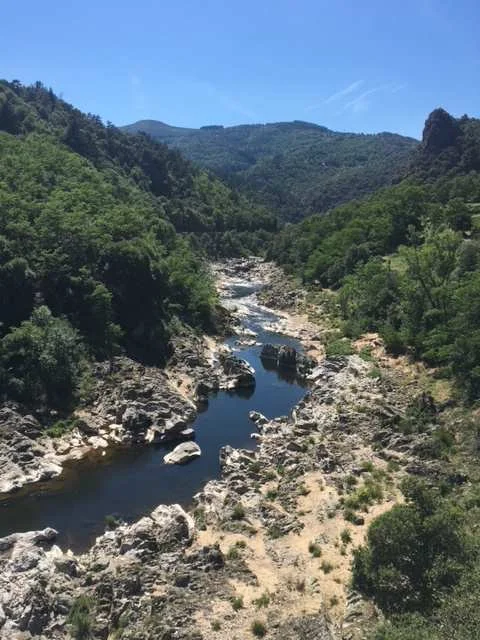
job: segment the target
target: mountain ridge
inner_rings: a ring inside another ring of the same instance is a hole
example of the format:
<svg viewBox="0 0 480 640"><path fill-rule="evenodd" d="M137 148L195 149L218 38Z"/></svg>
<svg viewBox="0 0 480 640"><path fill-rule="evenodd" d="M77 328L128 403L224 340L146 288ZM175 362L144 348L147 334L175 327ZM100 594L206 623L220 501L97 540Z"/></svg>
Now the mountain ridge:
<svg viewBox="0 0 480 640"><path fill-rule="evenodd" d="M142 120L121 128L128 133L144 132L156 140L178 150L197 165L214 173L234 187L277 213L285 220L298 220L310 214L324 211L339 204L372 192L395 181L407 169L410 156L420 143L415 139L388 132L365 134L333 131L321 125L298 120L287 122L236 125L229 127L210 125L197 129L172 126L155 120Z"/></svg>

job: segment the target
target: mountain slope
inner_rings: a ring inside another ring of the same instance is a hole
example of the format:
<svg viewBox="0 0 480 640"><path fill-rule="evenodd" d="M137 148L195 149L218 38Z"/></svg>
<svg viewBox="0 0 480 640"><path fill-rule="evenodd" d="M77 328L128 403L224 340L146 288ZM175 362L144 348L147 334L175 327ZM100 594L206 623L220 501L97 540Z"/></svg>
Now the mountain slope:
<svg viewBox="0 0 480 640"><path fill-rule="evenodd" d="M373 135L338 133L317 125L299 121L258 125L245 125L230 127L213 126L194 129L174 127L152 120L144 120L122 128L129 133L145 132L157 140L179 150L198 165L212 171L257 201L269 207L286 220L297 220L309 214L324 211L331 207L369 193L392 182L407 167L410 155L418 143L413 139L387 133Z"/></svg>
<svg viewBox="0 0 480 640"><path fill-rule="evenodd" d="M480 205L480 120L464 117L457 121L445 112L435 111L427 120L422 143L408 177L397 185L383 189L365 199L343 205L323 215L312 216L295 225L288 225L275 239L270 249L270 257L301 276L303 280L340 290L342 310L349 332L354 335L365 330L381 331L395 352L409 350L449 376L453 374L462 393L471 399L480 398L480 378L478 367L480 352L480 330L478 310L474 301L480 297L480 237L477 212Z"/></svg>
<svg viewBox="0 0 480 640"><path fill-rule="evenodd" d="M245 250L245 243L256 241L276 227L274 218L195 167L178 153L143 136L129 136L94 116L81 113L38 84L30 87L0 81L0 397L14 398L35 406L70 405L78 396L81 377L93 358L107 358L120 351L152 363L161 363L170 352L169 339L182 324L207 330L215 323L216 293L196 245L203 251Z"/></svg>

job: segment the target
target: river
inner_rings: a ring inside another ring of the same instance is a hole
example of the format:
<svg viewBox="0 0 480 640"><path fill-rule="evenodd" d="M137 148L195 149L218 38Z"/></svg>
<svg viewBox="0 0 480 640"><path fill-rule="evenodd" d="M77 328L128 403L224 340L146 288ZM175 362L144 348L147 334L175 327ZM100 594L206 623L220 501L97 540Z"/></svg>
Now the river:
<svg viewBox="0 0 480 640"><path fill-rule="evenodd" d="M106 454L96 453L66 466L62 475L53 480L28 486L16 493L5 497L0 502L0 537L16 532L41 529L49 525L59 531L57 543L64 549L70 548L77 553L86 550L105 529L105 516L111 514L130 522L150 512L159 504L179 503L188 507L193 496L209 480L219 477L219 449L228 444L234 447L254 449L256 440L249 438L255 427L248 417L249 410L257 410L269 417L288 414L305 393L305 386L292 375L287 375L266 367L260 358L261 345L238 346L236 336L226 342L253 366L256 372L256 385L254 389L231 392L222 391L210 396L208 407L197 416L194 425L196 440L202 450L202 456L185 466L165 465L162 457L173 447L147 446L111 447ZM263 326L278 319L276 315L266 310L257 303L254 285L235 283L227 292L229 304L242 306L242 326L255 332L257 343L269 342L287 344L301 350L300 342L271 332Z"/></svg>

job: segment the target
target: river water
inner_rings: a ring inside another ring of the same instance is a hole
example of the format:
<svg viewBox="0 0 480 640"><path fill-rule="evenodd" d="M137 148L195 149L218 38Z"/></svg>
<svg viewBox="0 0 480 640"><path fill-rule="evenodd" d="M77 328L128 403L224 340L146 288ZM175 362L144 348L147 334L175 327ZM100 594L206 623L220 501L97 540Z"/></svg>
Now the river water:
<svg viewBox="0 0 480 640"><path fill-rule="evenodd" d="M232 392L222 391L210 396L208 408L199 414L193 425L203 455L185 466L165 465L162 457L175 446L165 447L149 445L110 448L104 457L99 453L69 464L59 478L29 486L0 500L0 537L16 532L41 529L49 525L59 531L58 544L64 549L70 548L77 553L86 550L105 529L105 515L113 514L127 521L132 521L152 511L157 505L177 503L187 506L191 503L192 497L208 480L220 477L219 449L228 444L237 448L255 449L255 441L249 438L255 427L248 417L249 410L257 410L269 417L286 415L305 394L304 385L292 376L265 367L260 358L261 346L240 346L236 344L237 336L226 341L240 357L248 361L256 370L256 385L255 389ZM257 304L254 286L238 284L230 286L228 304L241 306L243 312L241 325L257 333L255 341L287 344L301 350L299 341L267 331L263 325L276 320L277 316Z"/></svg>

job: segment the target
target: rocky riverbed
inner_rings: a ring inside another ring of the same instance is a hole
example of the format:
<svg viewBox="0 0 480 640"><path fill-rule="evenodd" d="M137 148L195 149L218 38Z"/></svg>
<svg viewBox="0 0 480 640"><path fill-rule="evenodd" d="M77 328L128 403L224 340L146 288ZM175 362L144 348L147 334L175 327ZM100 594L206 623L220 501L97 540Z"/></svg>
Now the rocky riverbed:
<svg viewBox="0 0 480 640"><path fill-rule="evenodd" d="M69 419L70 426L63 435L52 437L40 420L19 405L8 403L0 408L0 494L17 490L27 484L51 479L61 474L66 462L82 458L94 450L105 449L111 445L126 444L179 442L193 436L191 425L197 414L198 405L205 403L210 392L222 389L248 388L255 385L254 373L250 365L222 346L187 332L176 340L175 350L167 370L144 366L125 357L120 357L97 365L94 374L93 403L77 412ZM181 386L187 380L186 388Z"/></svg>
<svg viewBox="0 0 480 640"><path fill-rule="evenodd" d="M396 426L417 394L415 384L405 386L399 373L356 355L309 362L310 390L289 415L269 420L257 412L250 414L258 445L255 451L224 448L221 452L222 478L206 484L189 513L177 505L161 506L132 525L122 524L103 534L86 554L75 555L56 546L52 529L0 538L0 636L1 640L36 638L58 640L74 635L82 624L94 639L244 639L252 636L252 623L265 629L268 638L325 640L361 638L366 625L376 620L376 610L349 591L351 549L362 542L370 521L400 499L397 485L404 472L424 473L426 464L418 456L418 436L400 434ZM207 342L200 339L180 342L167 372L144 369L121 383L123 365L135 372L138 365L122 360L117 384L106 376L104 393L99 395L94 409L78 417L88 426L76 426L84 438L98 437L108 441L111 432L121 437L148 439L153 430L160 439L172 424L176 435L184 431L195 411L195 401L205 401L211 386L229 385L236 375L246 384L249 372L226 352L227 367ZM244 260L216 269L221 287L233 279L266 285L263 301L283 300L277 270L264 262ZM305 313L301 291L283 305L283 329L300 337L311 354L322 355L325 327L312 323ZM361 489L376 487L367 502L360 501ZM234 304L237 317L249 311ZM25 436L29 438L30 418L26 419Z"/></svg>

